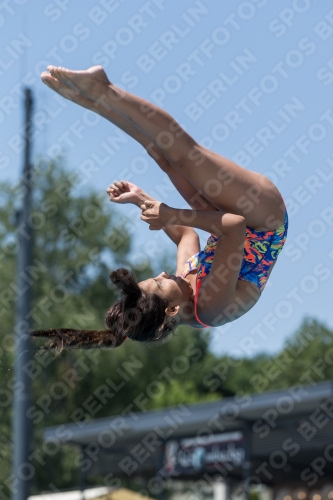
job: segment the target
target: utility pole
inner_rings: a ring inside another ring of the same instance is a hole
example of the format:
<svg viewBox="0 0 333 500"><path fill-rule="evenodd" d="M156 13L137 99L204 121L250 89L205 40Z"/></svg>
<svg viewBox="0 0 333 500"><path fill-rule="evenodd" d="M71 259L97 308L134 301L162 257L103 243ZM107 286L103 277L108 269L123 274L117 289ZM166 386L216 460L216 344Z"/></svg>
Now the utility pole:
<svg viewBox="0 0 333 500"><path fill-rule="evenodd" d="M26 500L29 495L30 482L34 474L34 467L29 460L30 450L30 441L32 428L31 421L27 416L27 411L31 404L31 381L24 369L25 365L31 360L31 341L28 334L31 327L30 315L32 294L32 286L23 278L32 263L32 228L29 222L32 200L31 171L31 121L33 101L31 89L25 88L25 139L24 160L22 182L23 192L21 209L17 212L17 232L19 247L17 265L17 281L18 293L16 305L16 319L15 323L16 347L14 375L16 384L21 389L14 392L13 409L13 435L12 439L13 443L12 500Z"/></svg>

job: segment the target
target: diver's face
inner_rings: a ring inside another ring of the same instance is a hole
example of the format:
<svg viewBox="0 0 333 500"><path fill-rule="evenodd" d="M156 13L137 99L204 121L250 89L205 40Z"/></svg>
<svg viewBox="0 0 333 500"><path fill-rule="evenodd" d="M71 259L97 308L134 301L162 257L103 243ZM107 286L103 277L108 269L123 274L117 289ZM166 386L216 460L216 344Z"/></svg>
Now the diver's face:
<svg viewBox="0 0 333 500"><path fill-rule="evenodd" d="M160 297L168 301L168 305L171 307L181 304L181 303L190 301L193 295L193 290L189 281L183 278L173 275L169 275L165 272L163 272L154 278L150 278L139 283L138 284L140 288L147 292L156 294Z"/></svg>

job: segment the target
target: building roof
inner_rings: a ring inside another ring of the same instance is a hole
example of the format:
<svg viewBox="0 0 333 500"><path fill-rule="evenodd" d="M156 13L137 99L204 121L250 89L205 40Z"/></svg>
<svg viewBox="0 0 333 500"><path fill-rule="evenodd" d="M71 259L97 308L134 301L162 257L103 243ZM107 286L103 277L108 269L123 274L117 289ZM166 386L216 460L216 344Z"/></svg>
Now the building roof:
<svg viewBox="0 0 333 500"><path fill-rule="evenodd" d="M63 424L59 433L59 426L45 428L43 432L44 440L51 441L55 439L59 442L86 445L94 441L105 432L114 432L117 436L117 445L138 439L154 429L158 430L162 436L168 437L168 433L172 430L172 438L194 434L209 422L217 422L228 431L238 428L247 422L251 423L260 419L267 410L275 409L278 419L289 418L309 413L319 407L320 403L333 396L333 380L316 384L304 386L300 384L285 390L271 391L260 394L225 398L219 401L195 404L179 405L159 410L152 410L145 412L113 416L84 422L71 423ZM213 432L222 432L219 428L212 423L211 427Z"/></svg>
<svg viewBox="0 0 333 500"><path fill-rule="evenodd" d="M164 443L169 439L176 440L186 437L199 437L233 431L242 431L245 438L246 447L250 452L251 470L255 471L277 454L287 459L286 467L273 467L270 479L266 474L262 478L262 482L270 484L278 484L287 480L299 480L300 474L325 448L332 440L333 426L333 380L305 386L298 384L286 390L271 391L262 394L237 396L214 402L176 406L159 410L136 413L128 413L107 418L71 423L44 429L44 440L82 446L90 465L89 473L95 475L114 474L127 477L132 474L127 467L131 463L136 474L151 476L161 469L163 462ZM315 421L320 422L315 429L315 439L308 439L302 429L305 424L312 426ZM241 478L243 470L239 467L226 474ZM333 474L333 461L326 464L325 474ZM297 453L290 452L290 442L297 449ZM315 415L315 420L309 420L311 415Z"/></svg>

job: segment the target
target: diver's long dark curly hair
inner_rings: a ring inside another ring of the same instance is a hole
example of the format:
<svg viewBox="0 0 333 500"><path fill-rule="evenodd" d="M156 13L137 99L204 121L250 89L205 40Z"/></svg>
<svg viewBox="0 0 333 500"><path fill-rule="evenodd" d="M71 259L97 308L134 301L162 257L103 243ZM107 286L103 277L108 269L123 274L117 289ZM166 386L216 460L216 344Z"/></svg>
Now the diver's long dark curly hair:
<svg viewBox="0 0 333 500"><path fill-rule="evenodd" d="M64 348L77 348L118 347L128 338L138 341L152 341L164 338L172 332L177 325L175 318L166 315L165 310L169 303L154 293L144 292L138 285L132 273L126 269L120 268L110 274L110 279L121 292L121 298L114 303L106 313L105 322L106 330L85 330L66 328L55 328L31 332L31 336L35 338L46 337L50 339L49 343L40 349L55 349L59 355Z"/></svg>

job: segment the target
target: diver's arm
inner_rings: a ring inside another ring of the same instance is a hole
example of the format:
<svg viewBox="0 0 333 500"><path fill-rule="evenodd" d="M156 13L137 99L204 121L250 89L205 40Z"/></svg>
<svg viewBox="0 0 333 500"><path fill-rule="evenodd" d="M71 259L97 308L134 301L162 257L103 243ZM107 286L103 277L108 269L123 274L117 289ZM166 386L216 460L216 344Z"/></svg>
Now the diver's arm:
<svg viewBox="0 0 333 500"><path fill-rule="evenodd" d="M129 203L141 207L145 200L159 203L158 201L136 185L128 181L123 180L121 181L114 181L107 190L111 202L122 204ZM164 228L164 231L173 242L177 245L179 244L185 234L196 238L196 232L191 228L180 225L172 225L172 226Z"/></svg>

